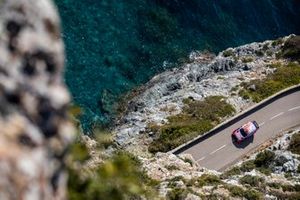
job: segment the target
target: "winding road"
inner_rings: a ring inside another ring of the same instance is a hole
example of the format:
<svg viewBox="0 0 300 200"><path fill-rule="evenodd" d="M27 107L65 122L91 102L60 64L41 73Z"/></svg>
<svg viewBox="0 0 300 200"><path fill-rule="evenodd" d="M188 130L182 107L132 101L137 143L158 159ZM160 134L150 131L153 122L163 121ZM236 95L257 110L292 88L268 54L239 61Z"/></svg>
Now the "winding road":
<svg viewBox="0 0 300 200"><path fill-rule="evenodd" d="M193 142L174 152L175 154L182 153L190 153L199 164L199 165L213 170L222 171L231 165L235 163L245 155L258 147L267 140L274 137L281 132L290 128L300 125L300 91L297 90L268 102L264 105L257 106L248 113L230 122L225 126L211 134L207 137ZM232 131L247 122L252 120L256 120L260 126L260 128L252 138L239 145L235 145L232 141L231 136Z"/></svg>

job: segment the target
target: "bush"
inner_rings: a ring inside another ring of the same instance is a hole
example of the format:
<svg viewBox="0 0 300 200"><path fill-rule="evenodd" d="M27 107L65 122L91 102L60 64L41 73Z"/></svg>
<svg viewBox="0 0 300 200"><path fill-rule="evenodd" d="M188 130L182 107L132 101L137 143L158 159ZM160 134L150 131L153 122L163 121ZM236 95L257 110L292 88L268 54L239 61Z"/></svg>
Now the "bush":
<svg viewBox="0 0 300 200"><path fill-rule="evenodd" d="M192 160L188 158L184 158L183 161L190 164L192 167L193 165L193 161ZM300 166L300 165L299 164L299 166Z"/></svg>
<svg viewBox="0 0 300 200"><path fill-rule="evenodd" d="M205 185L217 185L223 182L221 180L218 176L209 174L203 174L203 175L196 179L191 179L188 183L187 185L192 186L201 187Z"/></svg>
<svg viewBox="0 0 300 200"><path fill-rule="evenodd" d="M257 50L256 49L255 54L260 57L264 56L264 52L261 50Z"/></svg>
<svg viewBox="0 0 300 200"><path fill-rule="evenodd" d="M244 100L250 99L250 95L248 91L244 89L241 89L238 94L240 95L238 96L240 96L244 99L246 99Z"/></svg>
<svg viewBox="0 0 300 200"><path fill-rule="evenodd" d="M276 189L280 189L281 188L281 184L279 183L273 182L269 182L271 183L267 183L268 186Z"/></svg>
<svg viewBox="0 0 300 200"><path fill-rule="evenodd" d="M283 191L284 192L289 191L287 192L291 192L295 191L294 186L292 185L282 185L281 187Z"/></svg>
<svg viewBox="0 0 300 200"><path fill-rule="evenodd" d="M231 194L231 196L236 197L242 197L244 196L244 192L243 188L242 188L238 186L231 186L227 188Z"/></svg>
<svg viewBox="0 0 300 200"><path fill-rule="evenodd" d="M283 39L282 38L278 38L278 39L273 41L271 45L274 47L279 45L283 43Z"/></svg>
<svg viewBox="0 0 300 200"><path fill-rule="evenodd" d="M234 54L233 50L231 49L227 49L229 50L226 50L223 52L223 56L226 57L233 56Z"/></svg>
<svg viewBox="0 0 300 200"><path fill-rule="evenodd" d="M230 91L231 92L235 92L239 89L239 85L235 85L237 86L232 87Z"/></svg>
<svg viewBox="0 0 300 200"><path fill-rule="evenodd" d="M262 167L258 168L259 171L264 174L268 176L269 175L272 173L272 170L268 168Z"/></svg>
<svg viewBox="0 0 300 200"><path fill-rule="evenodd" d="M239 167L235 167L231 168L231 169L224 172L221 176L221 178L225 179L232 176L241 174L241 171Z"/></svg>
<svg viewBox="0 0 300 200"><path fill-rule="evenodd" d="M264 183L264 179L260 177L256 176L246 175L243 177L239 179L240 183L244 185L247 184L254 187L259 187Z"/></svg>
<svg viewBox="0 0 300 200"><path fill-rule="evenodd" d="M155 129L149 127L151 131L156 133L156 138L150 144L148 150L153 153L159 152L166 152L188 141L197 136L205 133L212 129L214 125L218 124L221 120L223 118L230 115L235 112L234 108L230 104L226 103L225 98L221 96L211 96L204 99L204 101L195 101L191 99L186 99L183 101L185 105L183 109L182 113L168 118L169 123L165 125L161 126L155 126Z"/></svg>
<svg viewBox="0 0 300 200"><path fill-rule="evenodd" d="M244 190L244 189L238 186L230 186L226 188L230 191L231 196L236 197L243 197L247 199L248 200L259 200L263 199L263 197L262 193L259 192L253 189L248 190Z"/></svg>
<svg viewBox="0 0 300 200"><path fill-rule="evenodd" d="M125 152L118 152L113 157L94 169L90 169L88 173L84 171L80 168L72 166L68 167L69 176L68 183L68 192L70 200L93 199L103 200L110 199L140 199L140 196L144 196L149 198L153 197L153 189L158 183L150 179L141 168L139 161L137 158Z"/></svg>
<svg viewBox="0 0 300 200"><path fill-rule="evenodd" d="M287 58L292 60L296 60L300 61L300 36L293 36L295 37L290 37L285 43L282 49L281 55L283 56L281 57Z"/></svg>
<svg viewBox="0 0 300 200"><path fill-rule="evenodd" d="M70 150L69 154L70 154L72 158L71 159L76 162L78 161L78 162L82 163L90 158L90 156L87 148L85 144L81 142L77 142L75 143L74 143L70 146Z"/></svg>
<svg viewBox="0 0 300 200"><path fill-rule="evenodd" d="M184 200L186 197L188 193L187 190L180 188L176 188L172 190L167 193L167 199L170 200Z"/></svg>
<svg viewBox="0 0 300 200"><path fill-rule="evenodd" d="M244 197L248 200L262 200L263 198L263 194L255 190L251 189L249 190L245 190Z"/></svg>
<svg viewBox="0 0 300 200"><path fill-rule="evenodd" d="M300 193L298 192L293 193L289 193L277 191L273 191L270 193L274 196L278 198L276 199L283 200L299 200L300 198Z"/></svg>
<svg viewBox="0 0 300 200"><path fill-rule="evenodd" d="M286 191L291 192L300 192L300 185L298 184L294 185L283 185L281 186L283 191L286 192Z"/></svg>
<svg viewBox="0 0 300 200"><path fill-rule="evenodd" d="M297 133L292 136L290 144L289 143L289 148L288 148L291 152L296 154L300 154L300 134L299 132ZM299 171L299 166L298 169Z"/></svg>
<svg viewBox="0 0 300 200"><path fill-rule="evenodd" d="M257 167L263 167L267 168L272 161L273 161L275 157L275 153L271 151L268 150L261 152L259 154L258 153L254 161L254 163L256 166Z"/></svg>
<svg viewBox="0 0 300 200"><path fill-rule="evenodd" d="M175 165L167 165L166 168L167 169L170 171L179 170L179 168Z"/></svg>
<svg viewBox="0 0 300 200"><path fill-rule="evenodd" d="M255 60L251 57L244 57L243 59L242 57L242 62L245 63L253 62Z"/></svg>
<svg viewBox="0 0 300 200"><path fill-rule="evenodd" d="M254 160L251 160L247 161L243 163L242 164L240 168L240 170L244 172L248 172L256 168L256 165L254 164Z"/></svg>

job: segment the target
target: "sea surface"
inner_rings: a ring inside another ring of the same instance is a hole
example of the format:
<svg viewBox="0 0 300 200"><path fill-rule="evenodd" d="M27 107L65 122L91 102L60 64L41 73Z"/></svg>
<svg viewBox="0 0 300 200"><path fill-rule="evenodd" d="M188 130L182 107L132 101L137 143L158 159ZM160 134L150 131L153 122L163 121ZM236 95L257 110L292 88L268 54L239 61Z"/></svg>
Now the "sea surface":
<svg viewBox="0 0 300 200"><path fill-rule="evenodd" d="M109 124L116 114L116 104L121 96L132 89L148 81L153 75L175 66L177 62L182 62L191 51L207 49L216 53L228 47L232 47L255 41L262 41L268 39L273 39L293 33L300 34L300 0L294 0L55 0L62 18L63 30L63 37L65 41L67 56L66 60L67 68L65 72L65 80L72 93L75 104L81 107L84 111L81 120L84 130L89 130L92 126Z"/></svg>

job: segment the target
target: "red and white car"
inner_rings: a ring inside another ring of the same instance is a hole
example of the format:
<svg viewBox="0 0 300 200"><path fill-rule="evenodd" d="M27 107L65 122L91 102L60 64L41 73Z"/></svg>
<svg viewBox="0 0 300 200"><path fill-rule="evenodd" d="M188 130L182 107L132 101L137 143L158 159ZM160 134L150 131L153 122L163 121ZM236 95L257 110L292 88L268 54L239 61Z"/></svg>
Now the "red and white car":
<svg viewBox="0 0 300 200"><path fill-rule="evenodd" d="M258 123L255 121L250 121L239 128L233 131L232 134L233 141L239 144L240 143L246 139L250 137L255 134L259 127Z"/></svg>

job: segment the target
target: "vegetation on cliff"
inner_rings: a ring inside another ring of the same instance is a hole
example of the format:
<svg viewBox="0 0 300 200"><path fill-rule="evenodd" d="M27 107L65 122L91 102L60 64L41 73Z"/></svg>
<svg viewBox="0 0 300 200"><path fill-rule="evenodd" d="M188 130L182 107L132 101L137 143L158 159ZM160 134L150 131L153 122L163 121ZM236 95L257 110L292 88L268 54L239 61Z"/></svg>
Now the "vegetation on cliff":
<svg viewBox="0 0 300 200"><path fill-rule="evenodd" d="M286 40L284 44L280 43L284 42L280 39L273 41L272 45L282 45L280 50L276 56L279 59L283 58L287 60L287 63L283 63L279 62L268 66L275 69L275 71L264 79L260 80L253 80L247 83L242 83L241 85L243 89L239 91L239 95L246 99L251 98L254 102L258 102L288 87L295 85L300 84L300 63L299 65L300 57L300 36L292 36Z"/></svg>
<svg viewBox="0 0 300 200"><path fill-rule="evenodd" d="M150 125L150 131L153 131L156 135L156 137L150 145L148 150L153 153L158 152L166 152L188 141L196 136L200 135L210 130L216 125L221 122L224 117L232 115L236 111L231 105L226 102L226 98L221 96L210 96L201 101L197 101L193 99L185 99L184 102L185 105L182 112L179 114L168 118L169 123L161 126L154 125Z"/></svg>
<svg viewBox="0 0 300 200"><path fill-rule="evenodd" d="M71 148L70 161L68 168L69 175L68 184L68 194L70 200L93 199L103 200L112 199L110 200L127 199L142 199L142 197L149 199L153 199L155 194L154 189L157 183L157 182L150 179L142 169L139 159L131 154L123 151L116 152L110 157L106 159L100 164L95 167L85 167L91 158L86 147L83 143L76 144Z"/></svg>
<svg viewBox="0 0 300 200"><path fill-rule="evenodd" d="M288 64L284 64L278 63L271 65L271 67L276 68L274 73L273 73L269 75L264 79L260 80L253 80L249 82L245 83L245 82L241 84L242 88L244 88L239 91L239 95L246 99L252 98L251 99L255 102L259 102L268 97L288 87L295 85L300 84L300 66L298 63L290 62Z"/></svg>
<svg viewBox="0 0 300 200"><path fill-rule="evenodd" d="M299 133L293 135L291 139L291 142L289 146L289 150L293 153L298 154L300 155L300 132L297 132Z"/></svg>

